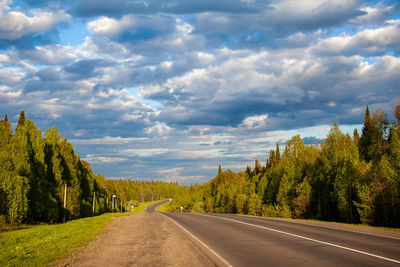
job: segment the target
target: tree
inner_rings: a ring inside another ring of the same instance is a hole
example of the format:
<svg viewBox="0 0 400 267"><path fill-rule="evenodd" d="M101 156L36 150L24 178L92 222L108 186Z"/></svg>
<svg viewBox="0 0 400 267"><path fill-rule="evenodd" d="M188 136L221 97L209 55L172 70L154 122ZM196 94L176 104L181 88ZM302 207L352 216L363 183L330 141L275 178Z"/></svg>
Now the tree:
<svg viewBox="0 0 400 267"><path fill-rule="evenodd" d="M12 127L8 120L7 114L5 114L4 120L0 122L1 123L3 124L5 128L9 131L10 134L12 134Z"/></svg>
<svg viewBox="0 0 400 267"><path fill-rule="evenodd" d="M17 126L18 127L23 125L25 121L25 114L24 110L21 110L20 113Z"/></svg>
<svg viewBox="0 0 400 267"><path fill-rule="evenodd" d="M356 145L360 144L359 143L360 137L357 129L355 127L353 134L353 140Z"/></svg>
<svg viewBox="0 0 400 267"><path fill-rule="evenodd" d="M262 202L258 195L254 193L252 194L251 194L247 202L247 210L249 215L261 215L262 207Z"/></svg>
<svg viewBox="0 0 400 267"><path fill-rule="evenodd" d="M392 110L393 114L397 120L399 125L400 123L400 98L398 98L394 100L393 104L393 108Z"/></svg>
<svg viewBox="0 0 400 267"><path fill-rule="evenodd" d="M358 146L359 146L359 153L360 159L366 160L367 162L371 160L372 159L370 151L370 148L373 142L374 128L371 115L369 110L369 106L367 105L365 112L364 121L362 130L362 134L360 138Z"/></svg>
<svg viewBox="0 0 400 267"><path fill-rule="evenodd" d="M279 148L279 144L277 141L276 148L276 162L279 162L280 161L280 157L281 157Z"/></svg>

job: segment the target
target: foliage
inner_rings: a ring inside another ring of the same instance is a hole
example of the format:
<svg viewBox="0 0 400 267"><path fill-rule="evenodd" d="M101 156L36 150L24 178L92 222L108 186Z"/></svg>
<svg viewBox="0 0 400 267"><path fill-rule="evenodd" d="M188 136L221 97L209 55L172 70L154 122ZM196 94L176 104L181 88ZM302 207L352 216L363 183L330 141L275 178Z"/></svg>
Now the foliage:
<svg viewBox="0 0 400 267"><path fill-rule="evenodd" d="M183 190L177 183L147 182L116 180L106 180L102 175L94 175L89 164L75 154L73 146L62 135L56 127L46 130L44 136L31 120L25 118L25 114L22 109L14 135L6 115L0 125L0 229L7 225L16 225L21 223L46 222L56 222L86 217L112 211L112 195L116 195L115 202L115 211L129 211L132 205L137 206L142 202L158 200L173 196ZM64 206L65 185L66 187L66 206Z"/></svg>
<svg viewBox="0 0 400 267"><path fill-rule="evenodd" d="M377 226L400 227L400 125L394 123L390 124L385 113L379 108L371 115L367 105L361 137L356 129L352 137L341 132L338 125L334 124L326 139L322 144L308 146L304 144L300 136L294 136L287 144L282 154L278 144L275 150L271 150L264 166L256 159L253 170L249 165L245 171L235 173L230 170L223 171L220 165L217 176L206 184L193 186L174 199L166 210L179 211L181 206L187 211L198 211L203 208L200 212L218 212L293 218L310 218L322 220L369 224ZM394 107L394 112L397 117L400 107Z"/></svg>

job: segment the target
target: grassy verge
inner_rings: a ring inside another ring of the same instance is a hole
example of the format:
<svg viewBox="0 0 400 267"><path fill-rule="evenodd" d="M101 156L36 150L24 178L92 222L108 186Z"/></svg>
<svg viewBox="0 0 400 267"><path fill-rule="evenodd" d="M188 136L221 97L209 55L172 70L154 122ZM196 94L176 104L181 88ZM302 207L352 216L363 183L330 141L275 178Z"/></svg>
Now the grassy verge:
<svg viewBox="0 0 400 267"><path fill-rule="evenodd" d="M167 212L169 211L170 203L171 202L167 202L157 207L156 210L162 212Z"/></svg>
<svg viewBox="0 0 400 267"><path fill-rule="evenodd" d="M126 215L131 213L108 213L99 216L70 221L64 224L42 225L26 225L18 229L8 230L10 231L0 232L0 266L42 266L55 260L64 257L89 242L104 227L114 218ZM156 202L141 203L138 207L135 207L132 213L138 213L142 212L144 208Z"/></svg>
<svg viewBox="0 0 400 267"><path fill-rule="evenodd" d="M144 209L149 206L158 202L160 202L160 200L155 201L142 203L139 204L139 206L134 208L133 213L138 213L143 212Z"/></svg>

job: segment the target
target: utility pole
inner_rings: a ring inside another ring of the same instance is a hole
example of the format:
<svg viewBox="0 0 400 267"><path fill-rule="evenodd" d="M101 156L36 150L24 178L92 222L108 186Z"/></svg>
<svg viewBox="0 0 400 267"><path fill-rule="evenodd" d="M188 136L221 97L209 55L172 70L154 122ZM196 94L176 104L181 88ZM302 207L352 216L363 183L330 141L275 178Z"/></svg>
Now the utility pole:
<svg viewBox="0 0 400 267"><path fill-rule="evenodd" d="M95 191L93 193L93 199L92 212L92 216L96 215L95 214L95 202L96 198Z"/></svg>
<svg viewBox="0 0 400 267"><path fill-rule="evenodd" d="M63 219L63 223L65 223L66 219L66 209L67 193L67 184L65 184L64 197L64 209L63 213L64 213Z"/></svg>

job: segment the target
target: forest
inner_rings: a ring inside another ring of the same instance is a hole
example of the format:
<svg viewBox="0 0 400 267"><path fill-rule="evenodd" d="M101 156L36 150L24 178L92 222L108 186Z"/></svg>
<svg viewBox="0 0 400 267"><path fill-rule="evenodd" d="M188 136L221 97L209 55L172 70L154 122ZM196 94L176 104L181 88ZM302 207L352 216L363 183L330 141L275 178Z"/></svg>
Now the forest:
<svg viewBox="0 0 400 267"><path fill-rule="evenodd" d="M0 230L6 225L16 225L21 223L58 222L86 217L112 211L112 195L116 195L115 202L115 211L123 211L139 202L150 201L172 197L181 192L184 188L176 183L167 183L156 181L147 182L124 180L107 180L101 175L94 174L89 163L81 159L75 154L73 146L61 134L56 127L46 130L44 134L35 125L32 121L25 117L24 111L22 110L14 133L6 115L0 122ZM64 198L66 194L66 201L64 207Z"/></svg>
<svg viewBox="0 0 400 267"><path fill-rule="evenodd" d="M275 150L271 150L265 162L260 162L256 159L253 168L248 166L246 170L236 173L228 169L224 170L219 166L217 177L202 185L181 186L176 183L166 183L158 181L147 182L124 180L108 180L99 174L95 175L89 164L76 155L73 147L61 133L54 127L42 133L31 120L25 118L25 114L22 110L14 133L6 115L0 123L0 225L43 222L58 222L85 217L112 211L112 195L116 195L116 211L122 211L131 205L135 205L139 202L149 201L173 197L169 211L179 211L204 212L231 213L261 216L313 219L391 227L400 227L400 104L392 110L397 121L390 123L384 111L378 108L371 114L367 105L361 135L355 129L352 136L342 133L335 122L326 138L321 144L305 145L300 136L295 136L284 145L283 153L278 143ZM67 188L66 202L64 207L65 188Z"/></svg>
<svg viewBox="0 0 400 267"><path fill-rule="evenodd" d="M186 189L185 193L178 196L173 200L169 208L172 211L179 211L182 206L184 211L230 213L277 217L313 219L400 228L400 104L392 109L398 123L389 123L385 112L379 108L371 114L367 105L361 136L355 128L353 136L342 133L336 123L332 127L326 139L321 144L305 145L299 135L294 137L286 144L282 154L278 143L275 150L271 150L264 164L256 160L253 168L248 166L247 170L236 173L228 169L223 171L220 165L216 177L205 184L192 186Z"/></svg>

